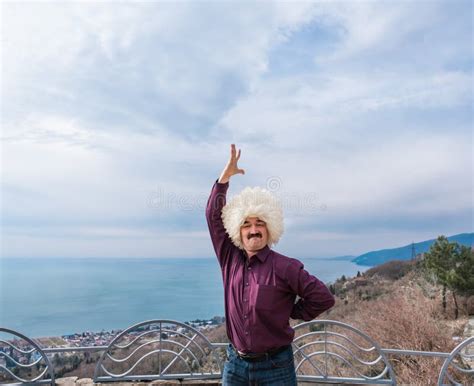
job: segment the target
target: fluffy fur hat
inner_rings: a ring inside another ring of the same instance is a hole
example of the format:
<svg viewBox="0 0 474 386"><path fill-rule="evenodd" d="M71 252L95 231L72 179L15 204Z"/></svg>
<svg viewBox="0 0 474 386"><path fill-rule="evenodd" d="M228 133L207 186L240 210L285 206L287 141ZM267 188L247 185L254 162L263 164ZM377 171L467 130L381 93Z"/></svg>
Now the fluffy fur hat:
<svg viewBox="0 0 474 386"><path fill-rule="evenodd" d="M243 244L240 235L240 229L247 217L257 217L266 222L268 233L268 246L270 247L278 242L284 230L283 219L283 212L280 202L268 191L259 187L251 188L247 187L239 194L232 198L222 209L222 218L224 226L233 243L239 248L243 250Z"/></svg>

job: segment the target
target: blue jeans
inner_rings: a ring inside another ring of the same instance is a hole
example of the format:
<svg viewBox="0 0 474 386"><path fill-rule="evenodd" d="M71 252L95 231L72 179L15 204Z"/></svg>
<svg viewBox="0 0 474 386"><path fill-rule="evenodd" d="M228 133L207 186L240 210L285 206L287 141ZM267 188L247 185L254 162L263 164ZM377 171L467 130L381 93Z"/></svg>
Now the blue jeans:
<svg viewBox="0 0 474 386"><path fill-rule="evenodd" d="M223 386L293 386L297 386L293 354L291 346L286 350L266 360L259 362L248 362L238 356L233 346L229 344L227 351L228 360L225 362L223 376Z"/></svg>

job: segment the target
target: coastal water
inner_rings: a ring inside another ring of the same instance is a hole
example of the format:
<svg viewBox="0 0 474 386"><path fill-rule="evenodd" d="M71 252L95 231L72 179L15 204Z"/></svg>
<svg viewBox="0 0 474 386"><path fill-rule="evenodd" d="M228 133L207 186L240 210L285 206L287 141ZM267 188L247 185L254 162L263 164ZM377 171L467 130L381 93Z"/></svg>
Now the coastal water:
<svg viewBox="0 0 474 386"><path fill-rule="evenodd" d="M220 271L216 259L56 259L0 259L0 326L13 329L31 337L56 336L77 332L122 329L139 322L154 319L171 319L184 322L196 319L206 319L224 315L223 292ZM347 260L311 259L301 259L308 271L324 282L332 281L342 275L351 276L368 268L356 265Z"/></svg>

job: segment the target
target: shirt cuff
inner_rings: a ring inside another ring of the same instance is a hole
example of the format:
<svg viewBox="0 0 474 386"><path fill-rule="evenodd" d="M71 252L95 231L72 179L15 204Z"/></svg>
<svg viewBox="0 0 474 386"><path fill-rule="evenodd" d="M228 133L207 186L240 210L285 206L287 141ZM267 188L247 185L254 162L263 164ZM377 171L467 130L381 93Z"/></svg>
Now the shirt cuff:
<svg viewBox="0 0 474 386"><path fill-rule="evenodd" d="M219 191L225 192L228 188L229 186L229 182L224 183L220 183L219 184L218 179L216 179L215 184L216 190Z"/></svg>

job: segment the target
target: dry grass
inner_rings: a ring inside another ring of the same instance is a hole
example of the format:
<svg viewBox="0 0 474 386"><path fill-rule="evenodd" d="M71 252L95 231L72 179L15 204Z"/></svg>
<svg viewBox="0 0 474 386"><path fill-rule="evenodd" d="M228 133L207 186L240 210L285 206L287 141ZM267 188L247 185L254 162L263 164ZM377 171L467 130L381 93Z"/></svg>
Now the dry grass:
<svg viewBox="0 0 474 386"><path fill-rule="evenodd" d="M393 280L397 280L402 278L414 269L417 263L413 260L405 261L407 260L394 260L381 264L367 270L363 275L367 277L372 277L376 276L382 277Z"/></svg>
<svg viewBox="0 0 474 386"><path fill-rule="evenodd" d="M343 321L356 327L367 334L383 348L401 349L423 351L433 351L450 352L457 344L452 337L461 335L468 318L464 315L455 322L448 316L453 315L449 310L444 314L441 305L441 296L439 290L425 282L413 272L402 279L394 282L379 282L383 294L374 300L368 301L361 301L355 293L349 295L347 304L340 300L330 316L331 319ZM418 386L435 385L443 362L441 359L417 356L390 355L389 358L393 366L399 384Z"/></svg>

